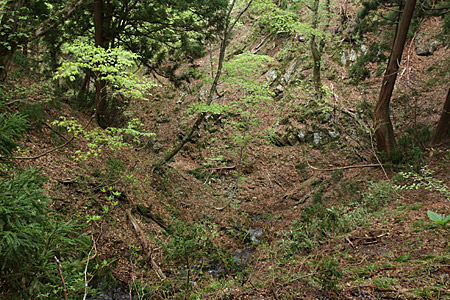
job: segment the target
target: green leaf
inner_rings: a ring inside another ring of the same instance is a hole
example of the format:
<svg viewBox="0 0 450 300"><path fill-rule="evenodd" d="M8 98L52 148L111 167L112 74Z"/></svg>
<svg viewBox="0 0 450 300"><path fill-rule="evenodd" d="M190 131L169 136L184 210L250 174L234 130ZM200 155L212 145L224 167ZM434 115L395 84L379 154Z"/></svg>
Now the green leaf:
<svg viewBox="0 0 450 300"><path fill-rule="evenodd" d="M450 215L446 217L443 216L436 213L432 211L428 210L427 213L428 217L436 223L440 225L445 228L446 225L449 221L450 223Z"/></svg>

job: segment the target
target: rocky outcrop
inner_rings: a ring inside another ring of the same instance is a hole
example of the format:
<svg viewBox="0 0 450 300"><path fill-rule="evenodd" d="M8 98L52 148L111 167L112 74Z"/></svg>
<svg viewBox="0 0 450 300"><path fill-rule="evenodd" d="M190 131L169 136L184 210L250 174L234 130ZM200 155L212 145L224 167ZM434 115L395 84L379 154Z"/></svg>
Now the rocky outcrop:
<svg viewBox="0 0 450 300"><path fill-rule="evenodd" d="M420 56L428 56L433 55L435 51L439 48L440 44L440 42L434 37L424 32L419 32L421 33L418 33L415 39L415 44L416 54Z"/></svg>

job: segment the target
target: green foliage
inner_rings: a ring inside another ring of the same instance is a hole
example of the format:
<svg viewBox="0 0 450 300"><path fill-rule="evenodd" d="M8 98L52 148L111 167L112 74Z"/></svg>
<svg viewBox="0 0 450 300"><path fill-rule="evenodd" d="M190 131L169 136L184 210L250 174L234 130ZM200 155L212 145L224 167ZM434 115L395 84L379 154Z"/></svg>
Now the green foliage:
<svg viewBox="0 0 450 300"><path fill-rule="evenodd" d="M213 241L218 235L215 225L210 223L204 224L193 222L185 222L179 219L174 219L170 225L168 231L169 235L169 239L159 240L155 241L162 246L164 257L164 261L169 264L173 264L179 279L185 278L181 286L176 287L172 286L175 291L180 290L185 296L189 294L194 286L193 281L198 282L203 275L204 270L210 265L215 265L223 263L221 250L214 245Z"/></svg>
<svg viewBox="0 0 450 300"><path fill-rule="evenodd" d="M273 58L265 55L258 55L250 52L246 52L236 56L231 60L225 63L223 69L224 73L223 77L224 85L234 90L239 90L238 97L234 96L230 101L228 105L230 117L227 122L241 133L241 134L234 137L236 145L245 146L252 137L248 133L249 130L254 128L259 125L261 121L256 116L259 111L267 108L264 102L271 101L273 95L267 84L259 82L261 72L266 68L267 64L273 61Z"/></svg>
<svg viewBox="0 0 450 300"><path fill-rule="evenodd" d="M61 117L60 120L53 121L51 124L66 128L69 133L72 133L75 137L82 136L87 143L88 151L84 154L82 150L77 150L74 157L76 161L80 159L86 160L93 154L95 158L102 152L104 147L108 146L110 150L116 151L120 150L124 147L132 145L126 140L129 139L133 143L140 144L143 137L151 137L155 135L154 133L141 132L141 129L143 125L138 119L131 119L125 128L108 127L104 130L99 128L95 128L91 130L86 130L74 119L68 120L64 117Z"/></svg>
<svg viewBox="0 0 450 300"><path fill-rule="evenodd" d="M323 289L328 290L336 290L340 278L343 277L343 273L338 261L333 258L324 257L320 260L314 263L317 265L318 273L315 277L319 280Z"/></svg>
<svg viewBox="0 0 450 300"><path fill-rule="evenodd" d="M72 57L72 61L65 61L59 69L58 67L58 72L53 79L62 78L69 78L72 82L77 77L89 70L98 75L97 80L103 80L107 81L112 90L117 93L130 97L141 99L144 97L144 92L149 90L155 86L150 80L144 77L140 77L132 71L136 67L135 62L139 57L135 54L120 48L113 48L105 49L101 47L96 47L91 43L78 42L68 46L64 51Z"/></svg>
<svg viewBox="0 0 450 300"><path fill-rule="evenodd" d="M11 156L12 152L18 147L17 140L21 138L22 134L27 130L29 125L26 119L23 115L19 113L15 113L11 115L5 113L1 113L0 116L0 156Z"/></svg>
<svg viewBox="0 0 450 300"><path fill-rule="evenodd" d="M357 59L355 63L350 65L348 69L348 72L351 83L355 85L363 81L371 75L367 65L374 62L381 63L385 62L387 58L384 53L385 50L388 50L388 43L376 42L371 44L367 53L360 55Z"/></svg>
<svg viewBox="0 0 450 300"><path fill-rule="evenodd" d="M423 150L427 144L431 141L432 136L432 132L430 126L424 126L419 130L409 128L405 134L399 137L398 142L398 146L391 151L391 160L393 164L400 168L400 167L411 169L418 171L423 166L424 162L424 152Z"/></svg>
<svg viewBox="0 0 450 300"><path fill-rule="evenodd" d="M291 230L286 235L281 244L283 251L286 255L291 256L303 252L307 253L311 251L320 244L320 242L331 237L351 231L352 229L366 221L368 213L363 207L356 205L345 207L336 207L326 208L320 203L315 203L303 211L299 220L294 222Z"/></svg>
<svg viewBox="0 0 450 300"><path fill-rule="evenodd" d="M391 185L389 181L383 180L379 182L371 182L371 183L367 190L363 195L363 206L367 208L370 211L374 211L378 210L388 204L392 199L395 192L395 188Z"/></svg>
<svg viewBox="0 0 450 300"><path fill-rule="evenodd" d="M399 175L406 179L412 179L414 183L406 185L396 185L395 187L401 190L405 189L409 190L423 188L426 190L437 191L448 200L450 201L450 188L443 181L432 176L435 173L426 166L425 165L421 170L422 175L414 172L400 172ZM444 228L445 228L447 223L450 222L450 215L446 217L429 210L427 212L427 216L433 221Z"/></svg>
<svg viewBox="0 0 450 300"><path fill-rule="evenodd" d="M450 215L446 217L438 214L432 211L428 210L427 212L427 216L436 223L444 228L446 228L446 225L449 221L450 223Z"/></svg>
<svg viewBox="0 0 450 300"><path fill-rule="evenodd" d="M258 15L258 21L261 27L267 31L274 34L291 34L298 33L307 36L314 35L318 37L322 37L324 33L319 30L313 29L308 22L301 22L298 13L295 9L295 4L291 10L280 8L271 0L257 0L253 2L252 11L255 15Z"/></svg>
<svg viewBox="0 0 450 300"><path fill-rule="evenodd" d="M412 179L413 183L408 185L396 185L395 188L400 190L405 189L409 190L423 188L426 190L437 191L446 198L450 200L450 188L443 181L432 176L434 173L434 171L429 169L426 165L421 170L421 174L414 172L400 172L399 175L406 179Z"/></svg>
<svg viewBox="0 0 450 300"><path fill-rule="evenodd" d="M63 290L61 280L58 273L58 267L54 259L55 256L60 260L66 284L68 288L67 293L72 298L79 298L84 289L83 266L82 260L83 252L89 245L88 240L77 233L79 226L73 221L66 222L58 219L48 207L49 200L43 193L42 185L46 179L38 170L28 170L23 172L17 172L10 178L0 182L0 278L3 288L2 292L10 295L10 299L63 299Z"/></svg>

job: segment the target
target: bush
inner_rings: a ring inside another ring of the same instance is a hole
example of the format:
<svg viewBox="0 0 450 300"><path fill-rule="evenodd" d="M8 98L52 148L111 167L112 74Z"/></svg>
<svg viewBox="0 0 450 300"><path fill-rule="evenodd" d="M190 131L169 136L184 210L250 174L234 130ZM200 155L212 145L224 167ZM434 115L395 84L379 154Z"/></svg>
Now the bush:
<svg viewBox="0 0 450 300"><path fill-rule="evenodd" d="M372 182L368 189L368 191L363 194L364 201L363 205L370 211L375 211L388 204L392 200L392 196L395 192L394 188L389 181L383 181L377 182Z"/></svg>
<svg viewBox="0 0 450 300"><path fill-rule="evenodd" d="M320 241L330 238L337 235L349 232L359 225L365 222L367 218L367 212L362 206L346 207L333 207L329 208L325 207L320 203L316 203L303 211L300 220L294 222L291 230L286 234L281 246L286 255L291 256L303 252L308 253L318 246Z"/></svg>
<svg viewBox="0 0 450 300"><path fill-rule="evenodd" d="M59 221L48 207L49 200L43 193L42 185L46 179L37 169L14 173L11 179L0 181L0 281L3 286L3 293L10 295L8 299L63 299L64 292L54 256L60 260L65 282L68 288L66 293L74 297L84 290L83 270L84 265L81 261L82 250L87 249L89 245L88 240L77 233L78 226L72 221L67 222Z"/></svg>
<svg viewBox="0 0 450 300"><path fill-rule="evenodd" d="M11 164L0 164L2 171L0 175L0 281L1 295L8 295L7 299L63 299L65 294L72 299L80 299L81 293L84 289L83 271L84 265L81 260L85 249L90 247L88 240L78 233L79 226L73 221L66 222L59 220L56 214L48 208L50 200L44 195L43 184L46 180L39 170L11 171ZM12 115L0 114L0 154L3 158L12 159L12 154L18 145L17 141L28 126L26 119L21 115L17 113ZM67 290L64 290L56 259L59 260Z"/></svg>

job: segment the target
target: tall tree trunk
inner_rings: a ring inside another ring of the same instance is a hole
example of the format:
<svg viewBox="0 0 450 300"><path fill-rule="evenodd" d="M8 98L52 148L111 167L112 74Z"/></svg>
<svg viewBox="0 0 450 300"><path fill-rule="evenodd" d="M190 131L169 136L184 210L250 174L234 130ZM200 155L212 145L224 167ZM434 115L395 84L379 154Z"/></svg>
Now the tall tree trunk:
<svg viewBox="0 0 450 300"><path fill-rule="evenodd" d="M316 99L320 99L322 95L322 87L320 70L321 66L321 58L320 51L316 42L316 35L314 32L311 37L310 44L313 60L313 81L315 92ZM318 26L319 18L318 12L320 0L314 0L312 9L313 13L312 28L313 30L317 30Z"/></svg>
<svg viewBox="0 0 450 300"><path fill-rule="evenodd" d="M382 85L378 101L374 110L374 119L375 137L378 150L385 153L387 159L390 159L390 155L391 151L396 145L392 124L390 118L390 111L389 106L399 67L409 27L413 14L416 3L416 0L407 0L396 34L387 69L384 76Z"/></svg>
<svg viewBox="0 0 450 300"><path fill-rule="evenodd" d="M102 75L100 72L96 72L95 75L96 79L95 84L96 91L95 95L96 105L96 119L98 124L101 128L105 128L110 125L107 119L107 112L106 114L107 106L106 100L107 96L106 89L106 84L105 80L101 80ZM103 28L104 19L103 10L103 0L95 0L93 4L94 8L94 19L95 41L95 47L104 47Z"/></svg>
<svg viewBox="0 0 450 300"><path fill-rule="evenodd" d="M446 99L440 119L434 135L432 141L432 145L436 145L442 142L444 138L448 135L450 127L450 88L449 88Z"/></svg>

